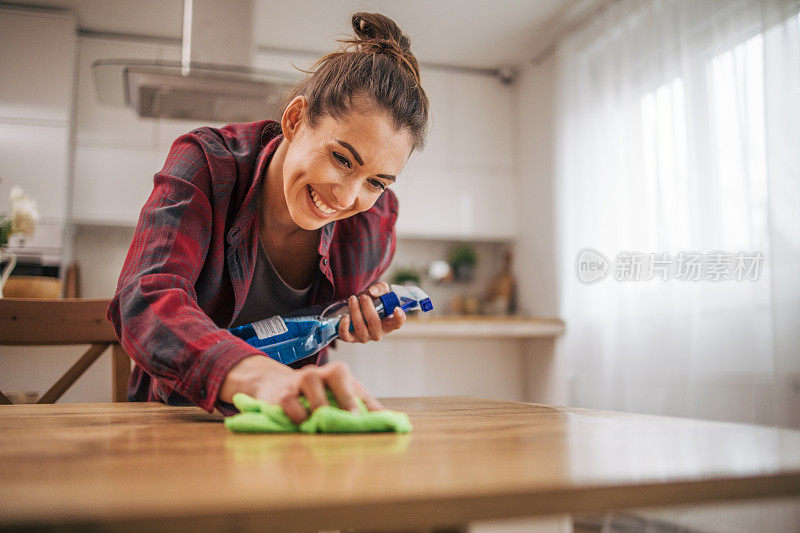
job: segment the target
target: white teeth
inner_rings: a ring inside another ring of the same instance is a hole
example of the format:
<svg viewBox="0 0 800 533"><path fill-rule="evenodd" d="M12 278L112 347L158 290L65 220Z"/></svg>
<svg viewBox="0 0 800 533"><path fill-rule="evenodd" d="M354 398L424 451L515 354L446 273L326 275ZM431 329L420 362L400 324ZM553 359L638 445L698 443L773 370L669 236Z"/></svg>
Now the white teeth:
<svg viewBox="0 0 800 533"><path fill-rule="evenodd" d="M323 203L317 194L313 189L310 189L311 196L313 201L318 208L324 213L330 215L337 211L331 208L324 203Z"/></svg>

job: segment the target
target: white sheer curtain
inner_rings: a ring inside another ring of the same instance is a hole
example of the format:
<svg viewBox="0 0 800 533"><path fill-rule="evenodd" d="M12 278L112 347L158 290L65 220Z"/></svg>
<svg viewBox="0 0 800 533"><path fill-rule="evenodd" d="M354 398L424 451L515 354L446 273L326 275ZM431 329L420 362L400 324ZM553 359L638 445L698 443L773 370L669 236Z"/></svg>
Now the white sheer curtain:
<svg viewBox="0 0 800 533"><path fill-rule="evenodd" d="M563 40L558 51L559 130L557 136L557 196L561 305L568 329L563 345L571 373L571 403L576 406L800 427L800 22L798 1L622 1L614 3L594 22ZM606 256L610 268L605 278L590 284L579 281L577 255L588 247ZM680 277L693 253L702 264L698 279ZM739 281L733 275L738 258L750 258L750 271ZM638 282L625 267L633 256L644 269ZM649 268L656 274L645 280Z"/></svg>

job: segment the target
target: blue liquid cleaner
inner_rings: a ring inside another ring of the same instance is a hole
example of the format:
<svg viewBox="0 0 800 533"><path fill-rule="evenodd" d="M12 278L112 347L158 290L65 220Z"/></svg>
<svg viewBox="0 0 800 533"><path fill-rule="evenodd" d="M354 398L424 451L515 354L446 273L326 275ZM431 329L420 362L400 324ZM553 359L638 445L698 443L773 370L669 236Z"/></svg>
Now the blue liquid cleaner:
<svg viewBox="0 0 800 533"><path fill-rule="evenodd" d="M230 329L231 333L262 351L271 358L284 364L288 364L316 353L339 336L339 323L341 318L349 312L347 300L340 300L325 307L317 306L289 314L275 316ZM390 292L373 299L376 310L381 319L392 315L395 308L399 307L405 311L419 309L425 312L432 310L433 306L427 294L416 286L390 285ZM349 330L353 332L352 323Z"/></svg>

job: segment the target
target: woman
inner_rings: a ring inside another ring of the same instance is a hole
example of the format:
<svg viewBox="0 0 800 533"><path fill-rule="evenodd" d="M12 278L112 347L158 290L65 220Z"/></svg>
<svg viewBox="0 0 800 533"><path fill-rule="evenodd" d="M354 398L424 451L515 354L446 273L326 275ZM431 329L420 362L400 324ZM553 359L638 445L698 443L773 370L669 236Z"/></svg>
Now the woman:
<svg viewBox="0 0 800 533"><path fill-rule="evenodd" d="M342 408L357 411L356 397L361 397L370 410L383 409L343 363L327 362L327 350L286 367L229 333L227 328L299 308L349 297L350 316L341 319L342 342L375 341L405 323L402 311L380 321L371 299L389 290L379 279L394 257L397 199L389 188L413 151L423 146L428 117L428 100L420 84L419 68L408 41L393 21L375 13L356 13L351 19L357 38L343 41L347 46L320 59L288 96L281 120L234 124L219 129L199 128L175 140L162 170L155 174L153 191L145 204L107 314L122 345L135 361L128 394L131 401L162 401L169 404L195 403L210 412L235 413L230 401L238 391L281 405L296 424L309 416L297 398L304 394L312 409L327 403L325 389L330 388Z"/></svg>

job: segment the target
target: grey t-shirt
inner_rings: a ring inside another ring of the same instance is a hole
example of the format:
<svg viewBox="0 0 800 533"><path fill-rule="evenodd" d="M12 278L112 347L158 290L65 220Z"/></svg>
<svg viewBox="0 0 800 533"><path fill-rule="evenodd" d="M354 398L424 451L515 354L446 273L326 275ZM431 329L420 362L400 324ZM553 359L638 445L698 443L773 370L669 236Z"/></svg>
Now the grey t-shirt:
<svg viewBox="0 0 800 533"><path fill-rule="evenodd" d="M318 278L319 269L316 269L314 278L308 286L302 289L296 289L287 284L276 271L259 238L259 243L253 280L250 287L243 307L230 327L235 327L280 314L295 311L309 306L312 290Z"/></svg>

